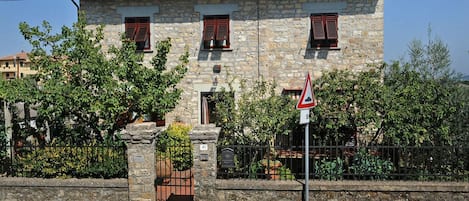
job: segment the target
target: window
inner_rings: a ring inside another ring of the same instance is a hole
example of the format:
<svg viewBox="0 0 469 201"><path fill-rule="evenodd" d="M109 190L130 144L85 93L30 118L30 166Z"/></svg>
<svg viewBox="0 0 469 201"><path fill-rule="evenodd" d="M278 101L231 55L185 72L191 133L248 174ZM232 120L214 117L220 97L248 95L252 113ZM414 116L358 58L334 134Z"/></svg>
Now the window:
<svg viewBox="0 0 469 201"><path fill-rule="evenodd" d="M148 17L126 17L125 20L125 27L126 37L136 42L136 49L140 51L147 50L151 49L150 48L150 18Z"/></svg>
<svg viewBox="0 0 469 201"><path fill-rule="evenodd" d="M214 123L215 121L215 109L216 105L214 99L214 93L212 92L202 92L201 95L201 124L205 124Z"/></svg>
<svg viewBox="0 0 469 201"><path fill-rule="evenodd" d="M20 61L20 67L24 67L24 62L22 61Z"/></svg>
<svg viewBox="0 0 469 201"><path fill-rule="evenodd" d="M225 15L215 15L213 16L204 16L203 42L204 49L217 48L230 48L229 33L229 16Z"/></svg>
<svg viewBox="0 0 469 201"><path fill-rule="evenodd" d="M6 62L5 65L7 67L9 67L9 62Z"/></svg>
<svg viewBox="0 0 469 201"><path fill-rule="evenodd" d="M330 47L337 47L338 41L338 14L321 14L317 15L311 15L311 48Z"/></svg>
<svg viewBox="0 0 469 201"><path fill-rule="evenodd" d="M301 95L302 89L283 89L282 94L282 95L287 96L294 100L298 101L299 100Z"/></svg>
<svg viewBox="0 0 469 201"><path fill-rule="evenodd" d="M201 92L200 95L200 114L201 124L208 124L215 123L218 117L217 118L216 109L216 105L219 104L223 104L224 100L227 98L234 98L234 93L230 92L222 93L224 92Z"/></svg>

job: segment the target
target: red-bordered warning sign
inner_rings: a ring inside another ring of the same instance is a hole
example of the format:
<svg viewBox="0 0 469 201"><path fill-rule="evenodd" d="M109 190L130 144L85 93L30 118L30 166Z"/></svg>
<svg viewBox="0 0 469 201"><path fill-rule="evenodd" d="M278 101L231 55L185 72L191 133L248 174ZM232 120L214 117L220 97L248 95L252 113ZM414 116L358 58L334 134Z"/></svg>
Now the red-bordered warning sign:
<svg viewBox="0 0 469 201"><path fill-rule="evenodd" d="M312 88L310 74L308 73L306 78L305 85L301 93L301 95L296 107L296 108L300 110L309 109L316 106L316 102Z"/></svg>

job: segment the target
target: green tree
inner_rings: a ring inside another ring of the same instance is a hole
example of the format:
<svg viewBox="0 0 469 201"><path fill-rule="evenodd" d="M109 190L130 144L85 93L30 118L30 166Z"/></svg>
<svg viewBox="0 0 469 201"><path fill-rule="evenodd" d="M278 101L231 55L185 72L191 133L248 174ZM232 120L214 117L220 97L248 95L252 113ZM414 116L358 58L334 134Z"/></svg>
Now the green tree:
<svg viewBox="0 0 469 201"><path fill-rule="evenodd" d="M37 121L38 126L43 127L48 123L52 134L63 139L79 141L81 139L86 139L94 136L100 138L103 133L112 135L130 121L128 116L132 115L139 117L145 114L151 114L162 116L173 109L182 91L175 86L183 77L187 70L188 58L187 50L179 57L180 64L172 68L166 67L167 56L171 47L171 42L169 38L156 44L155 48L156 54L152 60L152 67L145 67L141 63L144 54L136 52L135 43L122 37L122 45L110 48L108 52L103 52L102 44L103 36L103 25L92 31L86 27L84 15L80 15L78 21L71 28L63 26L60 33L52 34L50 24L44 21L41 27L32 27L24 22L20 24L20 30L24 37L33 46L29 56L32 68L38 70L38 74L32 77L33 82L17 81L22 83L15 86L9 83L9 87L22 93L17 97L5 97L12 101L26 101L37 107L38 114Z"/></svg>
<svg viewBox="0 0 469 201"><path fill-rule="evenodd" d="M289 135L295 126L298 119L298 113L295 108L294 102L288 97L279 95L275 93L275 83L270 83L263 80L254 81L252 88L248 88L244 79L241 83L239 98L237 101L234 96L235 91L230 82L230 89L225 89L214 98L217 100L216 107L217 120L216 124L222 127L220 144L239 144L266 145L274 140L277 135Z"/></svg>
<svg viewBox="0 0 469 201"><path fill-rule="evenodd" d="M434 145L442 145L453 144L459 132L464 132L456 128L456 124L466 120L461 119L468 112L463 112L467 107L467 99L463 94L463 89L460 84L460 77L453 72L449 67L451 62L448 48L439 38L430 38L428 43L424 44L419 40L415 40L410 43L409 49L410 61L402 63L395 62L387 67L385 72L384 81L386 88L384 103L385 107L384 120L384 129L388 138L394 143L402 145L421 145L425 144Z"/></svg>
<svg viewBox="0 0 469 201"><path fill-rule="evenodd" d="M347 141L352 142L358 140L357 143L364 145L374 142L379 135L382 135L381 125L382 121L381 114L384 112L382 103L383 93L383 86L381 81L382 71L381 66L367 71L353 73L349 71L340 71L336 70L324 73L322 77L314 81L314 90L319 105L312 110L313 114L311 120L312 124L311 129L316 142L325 145L333 144L344 145Z"/></svg>

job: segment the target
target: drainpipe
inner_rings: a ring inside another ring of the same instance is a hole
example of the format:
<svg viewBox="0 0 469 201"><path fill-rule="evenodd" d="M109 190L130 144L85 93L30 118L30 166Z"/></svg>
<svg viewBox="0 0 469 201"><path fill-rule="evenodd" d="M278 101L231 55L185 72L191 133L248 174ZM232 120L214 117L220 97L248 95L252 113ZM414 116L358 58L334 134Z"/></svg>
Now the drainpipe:
<svg viewBox="0 0 469 201"><path fill-rule="evenodd" d="M74 5L76 6L77 10L77 15L79 15L79 9L80 11L79 5L74 1L76 0L71 0Z"/></svg>
<svg viewBox="0 0 469 201"><path fill-rule="evenodd" d="M257 71L258 79L259 79L261 75L260 68L260 7L260 2L261 1L257 0Z"/></svg>

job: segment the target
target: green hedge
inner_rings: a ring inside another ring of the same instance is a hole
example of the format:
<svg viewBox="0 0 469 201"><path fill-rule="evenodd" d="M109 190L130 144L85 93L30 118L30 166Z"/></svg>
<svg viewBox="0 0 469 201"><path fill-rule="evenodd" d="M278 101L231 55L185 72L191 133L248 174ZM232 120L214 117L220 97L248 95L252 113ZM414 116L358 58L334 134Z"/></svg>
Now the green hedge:
<svg viewBox="0 0 469 201"><path fill-rule="evenodd" d="M48 178L127 178L127 160L125 150L125 146L113 144L99 144L95 141L83 146L75 146L54 144L49 146L41 147L24 147L18 150L13 165L14 176Z"/></svg>

